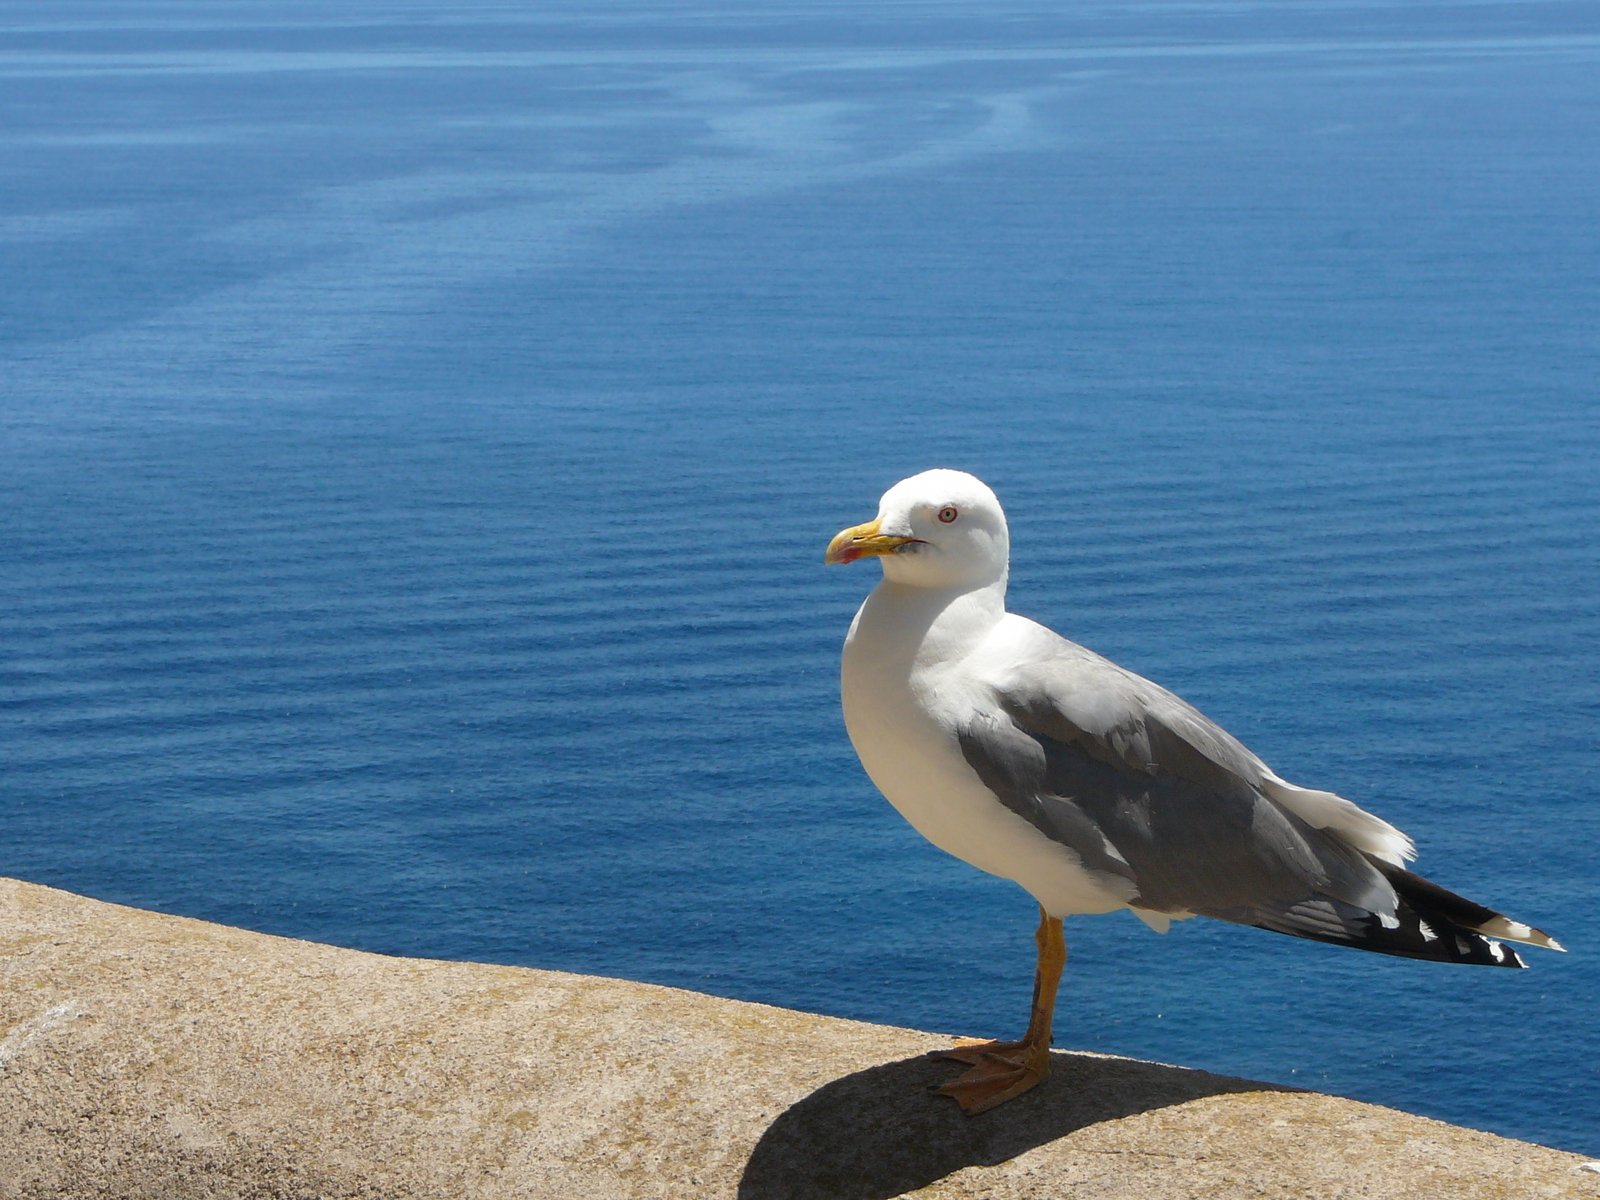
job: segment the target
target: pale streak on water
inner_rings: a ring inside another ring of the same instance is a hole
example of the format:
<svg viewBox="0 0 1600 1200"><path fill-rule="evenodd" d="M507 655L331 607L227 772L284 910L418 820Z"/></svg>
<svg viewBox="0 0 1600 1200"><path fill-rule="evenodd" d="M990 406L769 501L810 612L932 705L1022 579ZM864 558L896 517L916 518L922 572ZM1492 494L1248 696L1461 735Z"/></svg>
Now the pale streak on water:
<svg viewBox="0 0 1600 1200"><path fill-rule="evenodd" d="M1586 5L1212 5L938 5L516 9L347 2L339 5L10 5L1 15L0 201L0 696L6 872L116 900L372 949L601 971L893 1023L997 1034L1017 1026L1030 972L1027 900L924 847L869 790L836 717L836 647L872 568L823 573L820 548L900 474L944 462L990 477L1014 513L1014 605L1176 688L1230 725L1293 779L1343 790L1416 834L1428 873L1559 933L1575 952L1520 974L1431 968L1195 922L1159 940L1123 917L1075 922L1062 1042L1326 1088L1597 1154L1595 917L1596 517L1600 37Z"/></svg>

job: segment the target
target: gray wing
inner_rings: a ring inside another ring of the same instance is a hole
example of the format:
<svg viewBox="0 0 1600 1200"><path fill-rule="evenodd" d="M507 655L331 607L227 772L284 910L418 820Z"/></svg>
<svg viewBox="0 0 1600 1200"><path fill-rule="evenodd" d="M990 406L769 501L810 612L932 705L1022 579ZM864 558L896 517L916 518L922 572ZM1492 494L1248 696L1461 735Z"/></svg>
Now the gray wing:
<svg viewBox="0 0 1600 1200"><path fill-rule="evenodd" d="M1374 926L1393 924L1396 893L1374 861L1333 834L1314 828L1264 793L1265 765L1227 732L1170 692L1040 627L1029 657L985 678L987 695L956 731L965 759L1005 806L1078 854L1088 868L1127 878L1138 890L1134 906L1159 912L1199 914L1324 940L1370 942Z"/></svg>

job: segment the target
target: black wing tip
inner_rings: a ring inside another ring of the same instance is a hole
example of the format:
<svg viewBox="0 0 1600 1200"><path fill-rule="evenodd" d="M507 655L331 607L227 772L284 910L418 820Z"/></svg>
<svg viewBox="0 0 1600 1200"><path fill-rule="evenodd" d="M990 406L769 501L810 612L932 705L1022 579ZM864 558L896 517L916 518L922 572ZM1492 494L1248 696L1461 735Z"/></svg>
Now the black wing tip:
<svg viewBox="0 0 1600 1200"><path fill-rule="evenodd" d="M1459 927L1436 928L1412 912L1401 912L1398 924L1391 918L1387 923L1374 915L1366 914L1337 928L1310 928L1294 922L1269 920L1255 922L1256 927L1305 939L1398 957L1455 964L1525 969L1527 964L1516 950L1496 939Z"/></svg>
<svg viewBox="0 0 1600 1200"><path fill-rule="evenodd" d="M1474 939L1489 946L1500 947L1499 939L1565 953L1565 947L1547 933L1459 895L1409 870L1377 862L1377 866L1394 888L1399 901L1402 920L1410 911L1420 915L1423 920L1459 939ZM1501 947L1520 966L1526 966L1514 951Z"/></svg>

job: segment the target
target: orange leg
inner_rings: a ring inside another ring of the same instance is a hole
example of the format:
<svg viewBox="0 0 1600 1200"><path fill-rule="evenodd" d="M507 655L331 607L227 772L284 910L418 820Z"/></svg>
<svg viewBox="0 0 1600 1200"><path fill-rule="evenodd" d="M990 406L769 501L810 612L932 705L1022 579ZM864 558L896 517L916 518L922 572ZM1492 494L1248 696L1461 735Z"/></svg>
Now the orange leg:
<svg viewBox="0 0 1600 1200"><path fill-rule="evenodd" d="M1038 955L1030 1022L1021 1042L980 1042L958 1045L949 1050L934 1052L934 1056L967 1063L971 1068L956 1080L937 1089L938 1093L955 1099L967 1115L975 1115L995 1107L1041 1083L1048 1076L1053 1010L1066 953L1060 919L1049 917L1041 907L1036 940Z"/></svg>

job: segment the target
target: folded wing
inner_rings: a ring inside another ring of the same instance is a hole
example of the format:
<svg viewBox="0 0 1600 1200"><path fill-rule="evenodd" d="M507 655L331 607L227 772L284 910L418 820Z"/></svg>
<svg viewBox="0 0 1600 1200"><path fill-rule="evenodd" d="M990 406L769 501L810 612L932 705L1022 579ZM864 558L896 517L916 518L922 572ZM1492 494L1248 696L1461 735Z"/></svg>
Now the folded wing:
<svg viewBox="0 0 1600 1200"><path fill-rule="evenodd" d="M1402 868L1411 844L1400 831L1334 794L1301 789L1280 779L1236 739L1177 696L1029 622L1020 650L984 674L981 699L959 718L956 733L967 762L1004 805L1077 854L1088 869L1131 881L1138 893L1131 906L1146 913L1205 916L1388 954L1444 961L1521 967L1522 961L1493 937L1554 946L1548 936L1447 891Z"/></svg>

